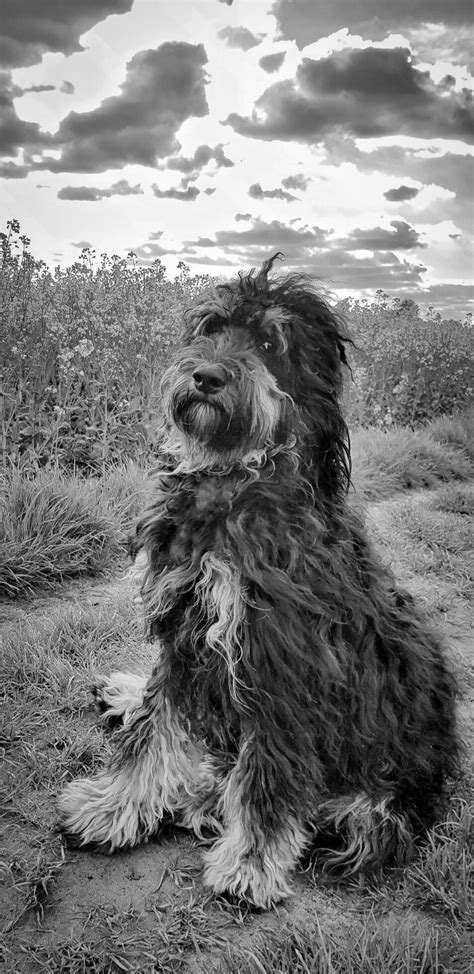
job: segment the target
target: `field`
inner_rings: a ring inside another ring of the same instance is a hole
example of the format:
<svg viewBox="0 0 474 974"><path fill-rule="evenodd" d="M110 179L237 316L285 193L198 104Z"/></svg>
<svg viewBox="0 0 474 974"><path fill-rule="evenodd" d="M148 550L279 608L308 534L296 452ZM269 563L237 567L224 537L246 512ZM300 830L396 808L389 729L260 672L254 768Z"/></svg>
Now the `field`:
<svg viewBox="0 0 474 974"><path fill-rule="evenodd" d="M2 940L6 974L116 974L120 972L212 974L461 974L469 969L469 923L472 912L472 773L466 760L463 779L456 784L448 817L431 835L407 871L387 873L380 884L336 883L309 859L295 877L293 898L265 915L208 895L202 886L199 845L186 833L167 832L145 847L109 858L65 849L55 829L55 799L66 780L95 770L113 746L113 733L95 715L89 691L95 675L119 668L146 672L153 662L153 647L145 643L126 554L127 537L153 489L153 465L160 408L158 380L179 337L184 308L207 281L182 265L175 280L169 280L160 261L141 267L134 258L101 257L85 251L71 267L52 272L29 254L29 242L13 219L0 237L0 349L6 368L2 394L3 518L0 530L0 619L3 631L2 676L2 805L4 828L0 867L2 874ZM352 377L345 394L345 409L353 434L353 504L365 507L372 538L399 577L437 621L458 677L460 726L467 743L472 743L474 682L469 617L469 528L473 505L469 354L470 322L443 321L434 310L424 319L413 302L391 299L380 292L374 302L344 301L339 306L354 341L350 354Z"/></svg>
<svg viewBox="0 0 474 974"><path fill-rule="evenodd" d="M95 673L120 668L146 671L153 659L153 647L144 643L125 553L125 541L136 514L152 490L152 480L138 461L121 459L87 479L68 469L10 466L4 482L5 531L0 577L3 632L3 784L4 839L1 857L4 964L7 974L46 972L113 974L120 972L212 974L382 974L462 974L470 969L469 926L472 915L472 777L467 760L463 780L457 784L447 819L435 829L407 871L387 873L380 884L337 883L308 861L294 879L294 897L266 915L209 895L202 886L199 845L188 834L168 832L147 846L109 858L65 849L55 831L55 796L69 778L93 771L113 745L113 736L94 714L88 690ZM353 433L354 486L351 503L366 506L372 537L397 574L438 622L459 680L459 714L464 737L472 742L474 682L469 628L469 515L474 507L468 413L438 419L421 428L359 429Z"/></svg>

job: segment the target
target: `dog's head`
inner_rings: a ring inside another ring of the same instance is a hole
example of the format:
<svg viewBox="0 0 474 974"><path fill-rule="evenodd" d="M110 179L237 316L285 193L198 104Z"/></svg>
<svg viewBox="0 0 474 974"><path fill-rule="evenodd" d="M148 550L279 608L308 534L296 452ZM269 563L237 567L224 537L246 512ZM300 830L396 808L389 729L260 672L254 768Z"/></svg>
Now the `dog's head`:
<svg viewBox="0 0 474 974"><path fill-rule="evenodd" d="M243 457L277 448L296 440L302 454L311 465L323 461L323 455L345 440L345 430L338 401L342 380L342 368L346 361L341 323L309 279L301 275L269 277L274 261L282 255L276 253L258 272L240 273L237 280L220 284L202 294L187 312L185 341L172 366L164 375L162 385L163 401L168 425L178 430L190 449L198 445L215 458Z"/></svg>

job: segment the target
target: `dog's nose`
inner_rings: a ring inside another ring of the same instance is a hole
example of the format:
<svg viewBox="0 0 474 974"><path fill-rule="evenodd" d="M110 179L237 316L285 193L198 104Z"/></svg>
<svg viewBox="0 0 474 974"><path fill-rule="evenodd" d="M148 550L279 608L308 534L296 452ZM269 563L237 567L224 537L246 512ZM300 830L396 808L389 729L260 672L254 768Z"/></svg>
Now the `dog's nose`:
<svg viewBox="0 0 474 974"><path fill-rule="evenodd" d="M222 366L209 364L200 367L193 372L193 378L196 388L203 393L212 393L216 392L226 385L228 377L226 370Z"/></svg>

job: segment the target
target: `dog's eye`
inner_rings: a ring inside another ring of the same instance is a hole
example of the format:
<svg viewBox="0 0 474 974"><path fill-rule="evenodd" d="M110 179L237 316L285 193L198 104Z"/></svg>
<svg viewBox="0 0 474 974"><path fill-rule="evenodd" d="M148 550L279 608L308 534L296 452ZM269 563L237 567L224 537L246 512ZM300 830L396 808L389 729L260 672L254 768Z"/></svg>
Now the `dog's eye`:
<svg viewBox="0 0 474 974"><path fill-rule="evenodd" d="M272 342L267 340L267 341L262 342L259 346L260 349L267 352L270 352L274 350L274 347Z"/></svg>

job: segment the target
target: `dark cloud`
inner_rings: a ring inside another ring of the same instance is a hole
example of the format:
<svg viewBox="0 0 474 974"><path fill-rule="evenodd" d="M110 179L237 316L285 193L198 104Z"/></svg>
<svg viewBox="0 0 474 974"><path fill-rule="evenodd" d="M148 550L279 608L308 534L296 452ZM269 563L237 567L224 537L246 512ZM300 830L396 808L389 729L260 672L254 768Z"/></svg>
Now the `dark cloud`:
<svg viewBox="0 0 474 974"><path fill-rule="evenodd" d="M463 320L467 314L472 314L474 310L474 287L470 285L446 283L430 285L406 295L420 305L426 308L432 306L446 319Z"/></svg>
<svg viewBox="0 0 474 974"><path fill-rule="evenodd" d="M18 164L11 161L6 161L4 162L0 162L0 178L11 179L21 179L26 177L30 171L30 167L27 165Z"/></svg>
<svg viewBox="0 0 474 974"><path fill-rule="evenodd" d="M411 292L423 284L424 265L402 259L390 250L374 250L373 256L361 256L354 252L352 245L357 235L364 231L356 231L346 240L335 240L331 231L316 227L302 226L300 230L275 220L268 223L260 219L254 219L245 231L233 229L217 231L213 239L208 237L184 242L183 248L212 249L220 248L227 259L255 265L277 250L284 253L286 260L285 268L315 275L330 283L331 287L358 290L382 288L397 293ZM383 241L378 229L370 233L381 243L392 243L396 234L388 233L389 241ZM213 260L220 264L219 258L213 256ZM207 263L203 255L201 262Z"/></svg>
<svg viewBox="0 0 474 974"><path fill-rule="evenodd" d="M89 241L83 240L76 242L71 242L73 247L82 250L80 251L85 250L92 249L92 245Z"/></svg>
<svg viewBox="0 0 474 974"><path fill-rule="evenodd" d="M305 177L301 174L294 174L284 178L281 181L283 186L287 189L294 189L304 191L310 181L309 177Z"/></svg>
<svg viewBox="0 0 474 974"><path fill-rule="evenodd" d="M229 6L231 6L233 2L233 0L218 0L218 2L223 3L224 3Z"/></svg>
<svg viewBox="0 0 474 974"><path fill-rule="evenodd" d="M388 174L394 178L410 178L424 185L434 185L448 190L455 195L448 199L437 200L435 205L431 204L422 212L418 214L419 223L436 223L446 220L451 220L468 235L472 235L474 223L473 196L472 192L473 178L473 157L468 154L463 155L449 152L439 156L434 150L423 152L406 149L397 145L385 146L366 152L358 148L352 139L332 135L325 143L327 152L326 163L337 166L344 162L352 162L361 172L368 173L376 172Z"/></svg>
<svg viewBox="0 0 474 974"><path fill-rule="evenodd" d="M13 84L10 71L0 71L0 155L7 156L16 156L20 147L25 147L36 151L52 143L52 136L42 131L37 123L24 121L18 117L14 103L14 99L23 93L23 89Z"/></svg>
<svg viewBox="0 0 474 974"><path fill-rule="evenodd" d="M236 213L235 218L236 222L244 221L248 221L252 219L252 215L249 213Z"/></svg>
<svg viewBox="0 0 474 974"><path fill-rule="evenodd" d="M410 187L403 184L387 191L382 195L390 202L397 202L410 200L415 198L419 194L420 190L414 187Z"/></svg>
<svg viewBox="0 0 474 974"><path fill-rule="evenodd" d="M405 28L417 28L422 24L466 25L472 21L472 0L453 0L449 3L443 0L399 0L395 3L391 0L334 0L329 3L318 3L317 16L315 10L315 0L275 0L272 11L278 22L279 33L282 38L293 40L301 47L344 28L367 39L380 40L392 32L400 33Z"/></svg>
<svg viewBox="0 0 474 974"><path fill-rule="evenodd" d="M29 66L40 62L46 52L59 52L67 55L84 50L78 39L92 27L112 14L123 14L131 10L134 0L50 0L2 0L1 8L0 63L7 67Z"/></svg>
<svg viewBox="0 0 474 974"><path fill-rule="evenodd" d="M347 250L381 250L388 251L412 249L427 246L420 239L418 232L406 222L394 220L390 225L393 231L379 227L364 230L357 228L348 235L342 242Z"/></svg>
<svg viewBox="0 0 474 974"><path fill-rule="evenodd" d="M264 56L259 60L259 64L264 71L268 73L274 73L280 69L284 62L286 55L285 51Z"/></svg>
<svg viewBox="0 0 474 974"><path fill-rule="evenodd" d="M248 190L248 194L251 198L258 199L268 198L273 199L280 199L289 202L297 200L298 198L287 192L278 188L271 190L263 190L259 183L252 184Z"/></svg>
<svg viewBox="0 0 474 974"><path fill-rule="evenodd" d="M138 52L127 65L127 73L119 95L109 97L102 102L99 107L88 112L70 112L61 122L54 139L56 146L62 148L61 159L46 158L36 167L57 172L100 172L134 163L155 168L158 160L180 148L175 135L182 123L191 116L204 117L208 112L204 86L206 82L204 66L207 62L206 52L201 44L194 45L183 42L166 42L156 49Z"/></svg>
<svg viewBox="0 0 474 974"><path fill-rule="evenodd" d="M211 160L215 162L216 168L220 168L224 167L228 168L234 166L234 162L226 156L222 144L219 144L213 148L207 145L202 145L198 146L192 157L177 156L169 158L165 163L160 164L160 168L176 170L182 172L190 172L202 170Z"/></svg>
<svg viewBox="0 0 474 974"><path fill-rule="evenodd" d="M204 190L204 193L209 196L214 194L216 191L216 187L209 187Z"/></svg>
<svg viewBox="0 0 474 974"><path fill-rule="evenodd" d="M67 94L73 94L75 91L75 85L70 82L66 80L64 80L59 88L60 92Z"/></svg>
<svg viewBox="0 0 474 974"><path fill-rule="evenodd" d="M150 265L156 260L162 257L172 255L181 255L181 250L177 250L164 246L156 241L161 238L163 231L150 234L149 241L137 246L133 246L126 248L128 254L134 254L138 259L138 263L142 265Z"/></svg>
<svg viewBox="0 0 474 974"><path fill-rule="evenodd" d="M228 26L218 31L217 36L225 40L229 47L236 48L246 51L260 44L264 35L255 36L251 31L244 27L234 27Z"/></svg>
<svg viewBox="0 0 474 974"><path fill-rule="evenodd" d="M341 130L360 138L370 138L394 134L430 138L440 137L474 141L472 98L469 91L454 92L434 83L428 72L420 70L414 66L408 49L383 49L371 47L360 50L344 49L318 61L305 57L297 70L295 79L277 82L267 89L257 101L250 118L231 113L224 124L229 124L241 135L267 140L280 139L314 143L322 140L331 132Z"/></svg>
<svg viewBox="0 0 474 974"><path fill-rule="evenodd" d="M32 93L39 93L57 90L55 85L35 85L28 88L21 89L15 91L15 97L20 97L25 94Z"/></svg>
<svg viewBox="0 0 474 974"><path fill-rule="evenodd" d="M172 188L163 191L154 183L152 187L155 197L162 199L174 199L186 202L194 202L198 195L200 195L200 191L197 187L191 186L184 188Z"/></svg>
<svg viewBox="0 0 474 974"><path fill-rule="evenodd" d="M184 242L184 246L203 247L222 247L235 249L235 253L246 253L247 248L267 248L267 252L273 248L282 250L287 255L301 252L303 247L311 247L315 248L323 246L327 243L328 232L318 227L310 227L299 230L292 229L285 223L275 220L269 223L257 218L249 229L243 231L231 230L216 231L214 240L208 237Z"/></svg>
<svg viewBox="0 0 474 974"><path fill-rule="evenodd" d="M119 180L110 187L105 189L84 186L80 187L67 186L58 191L57 195L58 199L74 201L97 201L115 196L142 195L143 191L139 185L131 186L127 180Z"/></svg>

